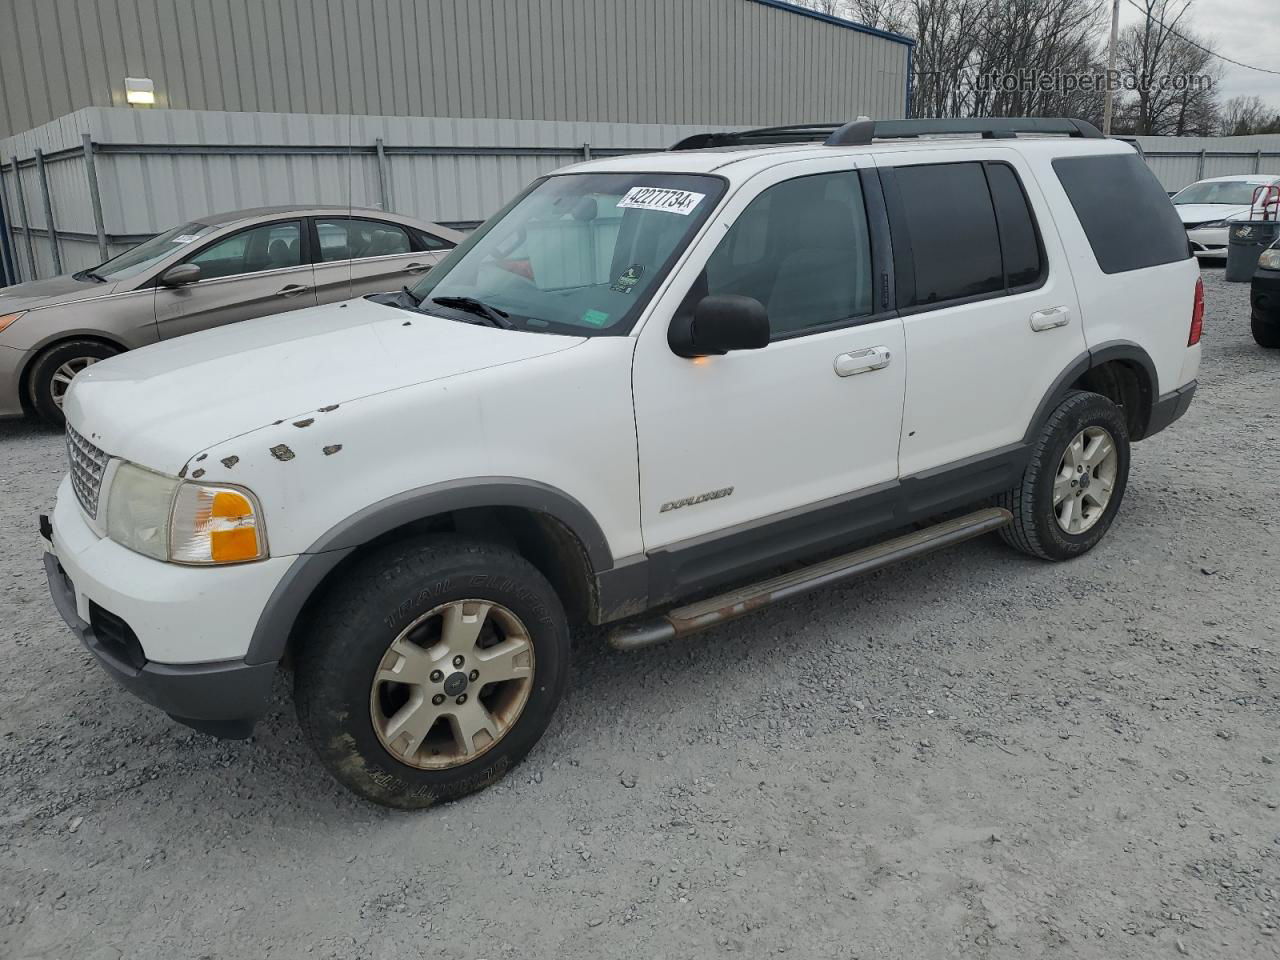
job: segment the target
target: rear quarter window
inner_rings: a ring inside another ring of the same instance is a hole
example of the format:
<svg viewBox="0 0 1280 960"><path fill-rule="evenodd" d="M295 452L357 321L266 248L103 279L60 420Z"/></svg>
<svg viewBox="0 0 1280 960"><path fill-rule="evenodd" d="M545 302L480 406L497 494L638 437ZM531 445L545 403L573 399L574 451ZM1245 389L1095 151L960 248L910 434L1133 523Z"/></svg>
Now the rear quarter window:
<svg viewBox="0 0 1280 960"><path fill-rule="evenodd" d="M1056 158L1052 163L1088 239L1099 266L1104 273L1113 274L1141 269L1188 259L1191 255L1184 228L1168 196L1142 159L1135 154Z"/></svg>

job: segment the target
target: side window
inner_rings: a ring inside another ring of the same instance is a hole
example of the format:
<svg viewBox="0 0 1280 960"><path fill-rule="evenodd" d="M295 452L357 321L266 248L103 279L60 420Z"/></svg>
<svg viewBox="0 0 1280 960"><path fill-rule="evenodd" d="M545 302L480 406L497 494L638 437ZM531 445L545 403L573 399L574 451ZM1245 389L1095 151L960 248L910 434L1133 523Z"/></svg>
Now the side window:
<svg viewBox="0 0 1280 960"><path fill-rule="evenodd" d="M1002 291L1005 286L998 229L990 191L980 161L897 167L895 173L914 259L916 289L913 305L925 305Z"/></svg>
<svg viewBox="0 0 1280 960"><path fill-rule="evenodd" d="M749 204L732 225L708 261L704 273L707 295L737 294L756 298L766 307L774 338L872 313L872 294L870 241L860 182L856 170L796 178L766 189Z"/></svg>
<svg viewBox="0 0 1280 960"><path fill-rule="evenodd" d="M269 270L282 269L301 265L301 226L299 220L266 224L245 230L211 244L184 261L200 265L202 279L213 279Z"/></svg>
<svg viewBox="0 0 1280 960"><path fill-rule="evenodd" d="M413 230L414 235L422 249L428 251L439 251L452 249L455 245L453 242L417 229Z"/></svg>
<svg viewBox="0 0 1280 960"><path fill-rule="evenodd" d="M1012 167L1002 163L988 163L985 167L998 221L1007 285L1012 290L1037 284L1044 273L1044 255L1043 246L1029 202L1017 174Z"/></svg>
<svg viewBox="0 0 1280 960"><path fill-rule="evenodd" d="M1113 274L1189 259L1191 255L1184 228L1177 212L1155 176L1136 153L1056 158L1052 162L1054 169L1084 230L1100 268L1104 273Z"/></svg>
<svg viewBox="0 0 1280 960"><path fill-rule="evenodd" d="M329 218L315 220L320 250L320 262L327 262L411 253L409 236L405 228L393 223L364 219Z"/></svg>

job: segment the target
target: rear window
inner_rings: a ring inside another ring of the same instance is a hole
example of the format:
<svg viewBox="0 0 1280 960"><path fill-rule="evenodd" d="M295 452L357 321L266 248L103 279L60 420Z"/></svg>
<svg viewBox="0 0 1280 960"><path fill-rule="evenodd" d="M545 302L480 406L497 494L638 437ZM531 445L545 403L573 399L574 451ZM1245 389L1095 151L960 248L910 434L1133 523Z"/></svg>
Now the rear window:
<svg viewBox="0 0 1280 960"><path fill-rule="evenodd" d="M1113 274L1146 268L1187 259L1191 256L1184 228L1168 196L1142 159L1135 154L1056 158L1053 165L1089 241L1098 264L1104 273Z"/></svg>

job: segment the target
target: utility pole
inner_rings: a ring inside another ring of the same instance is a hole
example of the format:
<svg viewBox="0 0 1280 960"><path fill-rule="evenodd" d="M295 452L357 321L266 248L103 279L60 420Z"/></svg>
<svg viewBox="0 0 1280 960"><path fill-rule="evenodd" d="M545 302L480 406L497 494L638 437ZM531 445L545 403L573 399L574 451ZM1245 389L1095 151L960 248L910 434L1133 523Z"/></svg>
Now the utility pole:
<svg viewBox="0 0 1280 960"><path fill-rule="evenodd" d="M1110 136L1112 123L1114 93L1112 87L1112 79L1116 66L1118 30L1120 0L1113 0L1113 4L1108 59L1107 88L1105 92L1104 105L1103 132L1104 136Z"/></svg>

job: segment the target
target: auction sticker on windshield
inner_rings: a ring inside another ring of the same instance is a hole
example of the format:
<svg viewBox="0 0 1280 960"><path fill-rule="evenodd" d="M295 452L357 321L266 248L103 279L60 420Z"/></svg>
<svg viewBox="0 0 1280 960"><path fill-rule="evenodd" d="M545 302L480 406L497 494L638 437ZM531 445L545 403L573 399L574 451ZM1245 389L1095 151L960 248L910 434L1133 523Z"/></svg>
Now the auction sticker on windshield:
<svg viewBox="0 0 1280 960"><path fill-rule="evenodd" d="M616 205L621 208L656 210L686 215L692 213L707 194L670 188L650 187L632 187Z"/></svg>

